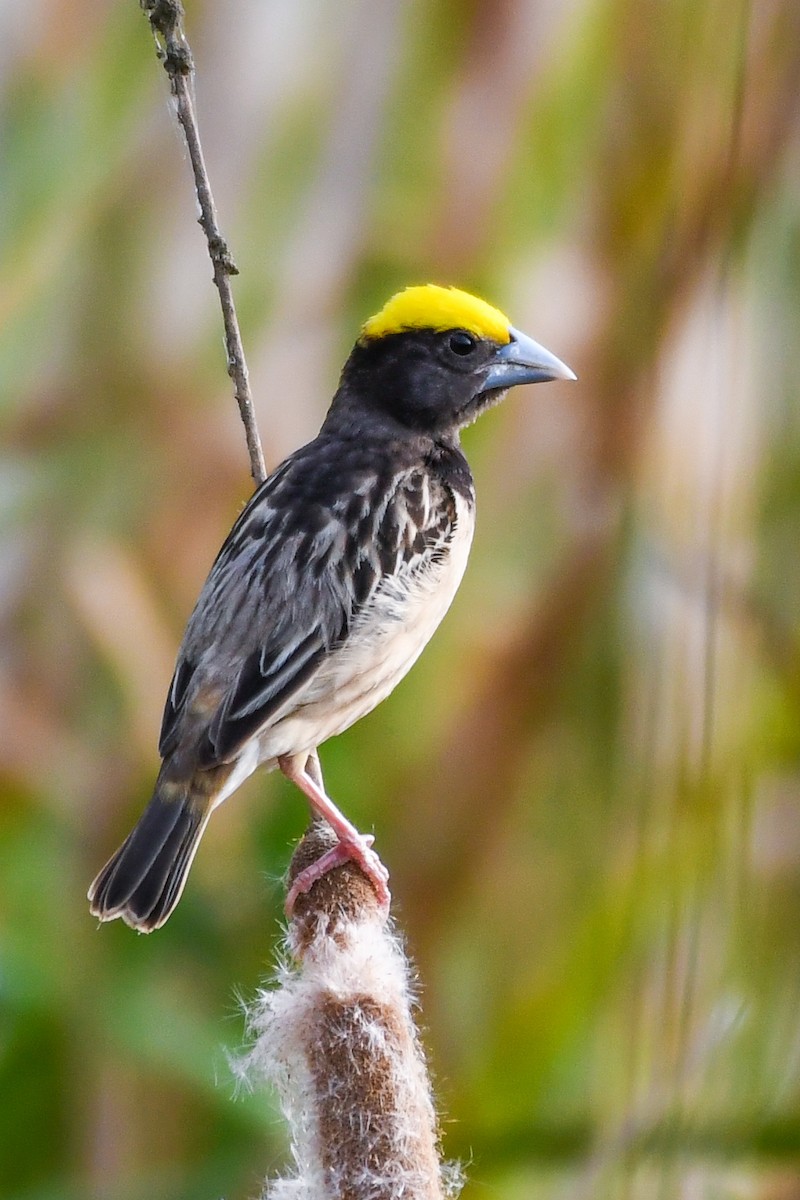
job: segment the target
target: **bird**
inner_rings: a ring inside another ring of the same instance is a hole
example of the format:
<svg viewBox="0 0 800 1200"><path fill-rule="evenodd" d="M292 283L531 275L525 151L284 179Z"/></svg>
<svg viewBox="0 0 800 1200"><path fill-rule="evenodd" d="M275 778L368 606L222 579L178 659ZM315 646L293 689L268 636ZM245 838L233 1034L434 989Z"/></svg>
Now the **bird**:
<svg viewBox="0 0 800 1200"><path fill-rule="evenodd" d="M142 933L160 928L176 907L209 816L259 767L278 769L304 793L316 819L327 821L337 836L334 847L296 877L287 897L286 910L326 872L349 859L359 865L373 885L381 908L389 909L388 873L372 847L374 838L361 834L326 794L317 748L372 711L410 670L449 608L465 571L475 523L475 488L459 433L517 385L577 378L567 365L511 324L504 314L484 300L458 288L429 283L404 288L363 324L317 437L285 459L252 494L219 551L188 622L165 703L159 743L162 762L151 801L131 833L98 874L88 892L91 913L102 921L118 918Z"/></svg>

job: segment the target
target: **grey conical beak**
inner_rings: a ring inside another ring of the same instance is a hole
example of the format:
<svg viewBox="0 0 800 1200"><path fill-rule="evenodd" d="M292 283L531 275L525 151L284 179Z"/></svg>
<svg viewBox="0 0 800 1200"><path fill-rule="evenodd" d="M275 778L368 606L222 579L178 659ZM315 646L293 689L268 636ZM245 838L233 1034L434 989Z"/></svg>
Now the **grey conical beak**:
<svg viewBox="0 0 800 1200"><path fill-rule="evenodd" d="M510 327L511 340L497 351L480 391L485 392L509 388L513 386L556 380L573 380L577 378L573 371L554 355L522 332Z"/></svg>

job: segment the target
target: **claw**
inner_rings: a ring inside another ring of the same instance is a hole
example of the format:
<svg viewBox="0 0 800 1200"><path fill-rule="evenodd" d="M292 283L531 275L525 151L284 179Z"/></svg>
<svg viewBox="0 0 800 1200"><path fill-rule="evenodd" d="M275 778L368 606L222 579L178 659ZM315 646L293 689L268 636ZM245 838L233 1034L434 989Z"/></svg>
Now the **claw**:
<svg viewBox="0 0 800 1200"><path fill-rule="evenodd" d="M349 861L356 863L374 886L383 914L388 914L391 896L387 885L389 874L379 857L371 848L375 840L373 834L362 835L342 814L324 791L318 757L314 754L279 756L278 764L282 772L302 790L309 800L315 812L329 824L338 838L337 844L297 875L288 892L285 907L286 915L290 917L297 897L309 891L315 882L332 869Z"/></svg>
<svg viewBox="0 0 800 1200"><path fill-rule="evenodd" d="M287 894L285 909L287 917L291 917L298 896L307 893L315 883L331 870L348 862L355 862L367 877L374 888L382 911L388 915L391 899L388 885L389 873L377 854L371 848L375 838L371 835L362 835L356 843L340 841L318 859L297 874Z"/></svg>

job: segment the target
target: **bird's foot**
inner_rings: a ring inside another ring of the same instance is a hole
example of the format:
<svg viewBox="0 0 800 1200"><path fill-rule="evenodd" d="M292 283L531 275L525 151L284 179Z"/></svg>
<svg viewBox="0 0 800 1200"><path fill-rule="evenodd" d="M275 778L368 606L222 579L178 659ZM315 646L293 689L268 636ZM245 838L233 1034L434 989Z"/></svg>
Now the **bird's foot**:
<svg viewBox="0 0 800 1200"><path fill-rule="evenodd" d="M331 870L348 862L354 862L367 877L376 892L382 913L388 913L391 899L388 883L389 873L376 852L371 848L374 841L373 835L359 835L354 839L342 839L312 863L297 874L288 891L285 906L286 917L291 917L298 896L307 893L315 883Z"/></svg>

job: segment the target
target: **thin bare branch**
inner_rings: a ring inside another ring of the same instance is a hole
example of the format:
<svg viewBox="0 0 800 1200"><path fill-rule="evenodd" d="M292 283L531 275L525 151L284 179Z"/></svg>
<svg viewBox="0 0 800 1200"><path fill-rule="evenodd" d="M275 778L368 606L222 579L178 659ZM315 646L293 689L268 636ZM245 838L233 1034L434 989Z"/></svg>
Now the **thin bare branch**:
<svg viewBox="0 0 800 1200"><path fill-rule="evenodd" d="M224 325L228 373L234 384L234 393L245 429L252 476L257 486L266 479L266 469L251 396L248 373L230 279L238 270L220 230L199 134L193 87L194 63L183 25L184 13L180 0L139 0L148 18L156 40L157 52L169 77L171 89L176 101L178 118L186 139L200 210L199 223L204 231L213 268L213 278L219 293Z"/></svg>

